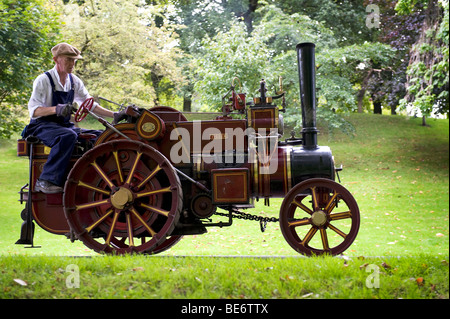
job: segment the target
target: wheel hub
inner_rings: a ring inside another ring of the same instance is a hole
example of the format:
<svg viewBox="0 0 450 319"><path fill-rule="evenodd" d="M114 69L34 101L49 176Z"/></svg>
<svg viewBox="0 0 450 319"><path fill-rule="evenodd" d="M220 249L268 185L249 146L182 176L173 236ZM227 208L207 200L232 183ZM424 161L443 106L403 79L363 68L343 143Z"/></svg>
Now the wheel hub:
<svg viewBox="0 0 450 319"><path fill-rule="evenodd" d="M312 214L311 220L314 226L320 227L326 224L327 220L327 216L326 213L321 210L318 210Z"/></svg>
<svg viewBox="0 0 450 319"><path fill-rule="evenodd" d="M133 195L131 191L127 188L123 187L121 187L112 195L111 196L111 203L115 208L120 209L124 209L127 205L133 201Z"/></svg>

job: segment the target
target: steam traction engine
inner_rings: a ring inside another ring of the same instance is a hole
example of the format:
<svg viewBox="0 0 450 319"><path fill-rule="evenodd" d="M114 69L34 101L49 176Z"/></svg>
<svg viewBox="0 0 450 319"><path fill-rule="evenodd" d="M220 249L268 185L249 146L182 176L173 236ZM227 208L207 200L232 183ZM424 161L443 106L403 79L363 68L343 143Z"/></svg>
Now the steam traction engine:
<svg viewBox="0 0 450 319"><path fill-rule="evenodd" d="M315 111L315 85L314 44L302 43L297 46L303 127L301 138L292 137L280 142L282 119L279 112L284 110L284 93L273 97L266 96L265 83L261 81L260 94L252 103L245 103L245 94L237 93L232 86L229 92L231 104L224 104L222 115L211 121L187 121L183 113L168 107L145 109L130 106L126 108L127 121L113 126L100 118L106 129L93 144L83 135L73 154L63 194L46 194L34 191L34 186L49 152L48 148L32 137L18 142L18 154L30 157L30 182L21 189L21 201L27 204L21 215L24 220L19 244L33 244L34 221L46 231L67 236L72 240L80 240L88 247L100 253L159 253L173 246L185 235L206 233L208 227L231 226L233 217L243 213L239 209L252 208L255 199L268 202L271 197L284 198L280 210L279 221L283 236L293 249L305 255L340 254L348 248L356 237L359 227L359 210L355 200L348 190L334 181L336 170L329 147L318 146ZM78 110L74 119L79 122L90 112L94 100L87 99ZM212 222L217 214L228 216L228 221ZM275 98L283 98L282 110L272 102ZM278 219L257 217L263 229L265 222ZM245 114L245 119L232 119L231 113ZM223 209L226 213L218 213L217 208Z"/></svg>

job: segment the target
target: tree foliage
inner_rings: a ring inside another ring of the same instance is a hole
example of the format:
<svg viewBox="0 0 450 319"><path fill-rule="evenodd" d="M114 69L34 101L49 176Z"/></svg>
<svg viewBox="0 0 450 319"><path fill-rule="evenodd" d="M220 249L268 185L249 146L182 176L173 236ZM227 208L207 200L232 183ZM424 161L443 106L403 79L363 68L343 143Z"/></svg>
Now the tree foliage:
<svg viewBox="0 0 450 319"><path fill-rule="evenodd" d="M97 2L87 1L80 4L70 2L63 6L65 24L62 31L68 42L78 47L82 52L84 59L79 61L75 72L82 78L91 94L98 95L122 103L131 103L148 107L156 105L176 93L175 89L182 81L182 76L176 62L180 55L178 44L178 36L174 31L174 25L164 23L165 18L159 11L147 5L143 5L141 1L120 1L106 0ZM159 17L161 23L157 26L155 17Z"/></svg>
<svg viewBox="0 0 450 319"><path fill-rule="evenodd" d="M48 54L58 36L58 15L48 8L44 0L30 1L22 1L0 0L0 137L9 137L14 131L18 131L24 125L17 119L21 109L13 109L25 102L31 89L34 77L48 66L51 60Z"/></svg>
<svg viewBox="0 0 450 319"><path fill-rule="evenodd" d="M234 76L240 78L243 91L252 96L256 94L259 87L259 83L263 78L267 83L270 89L274 92L279 82L279 76L283 78L284 88L290 95L289 100L298 101L298 78L295 49L296 44L300 42L314 42L327 43L326 38L331 38L330 31L306 16L297 14L287 15L275 6L266 6L256 11L260 17L253 27L253 32L249 34L245 24L241 21L236 20L231 24L231 28L227 32L219 31L213 38L207 37L201 43L202 52L193 62L196 67L196 80L195 89L199 96L199 102L205 106L219 109L221 105L221 97L228 89Z"/></svg>
<svg viewBox="0 0 450 319"><path fill-rule="evenodd" d="M416 40L420 32L424 17L423 11L419 10L407 15L398 15L395 9L396 3L388 0L366 0L364 4L377 6L382 14L380 14L380 27L374 33L374 39L390 46L395 50L395 56L391 61L389 68L380 69L380 72L375 73L367 78L367 86L374 103L382 103L390 109L392 114L396 114L400 99L404 97L406 93L405 82L406 84L406 70L408 66L410 49L412 45Z"/></svg>
<svg viewBox="0 0 450 319"><path fill-rule="evenodd" d="M30 93L34 77L51 66L50 48L59 41L69 42L80 49L85 59L78 61L75 72L85 83L90 93L122 103L132 103L147 107L163 104L180 109L219 110L222 103L221 98L228 90L235 76L241 80L243 90L250 97L258 95L259 82L264 78L271 94L279 90L278 83L281 75L288 105L285 121L298 124L300 113L297 62L295 47L299 42L312 42L316 44L318 116L332 127L344 127L338 115L344 112L371 109L381 113L381 105L388 106L393 115L400 101L401 106L409 105L426 116L433 110L448 115L448 0L399 0L393 3L387 0L325 1L299 0L120 0L91 1L75 0L43 1L22 1L0 0L0 117L3 130L15 130L20 126L6 128L5 119L17 118L9 106L24 104ZM367 9L369 5L377 7L381 13L379 29L367 26Z"/></svg>
<svg viewBox="0 0 450 319"><path fill-rule="evenodd" d="M429 116L431 113L448 114L449 110L449 4L448 0L435 1L407 0L400 0L397 4L396 8L399 13L404 14L409 14L418 8L423 6L426 14L420 34L417 40L411 49L409 65L407 71L407 93L401 101L400 106L404 108L409 106L412 107L412 111L423 115L425 125L425 117Z"/></svg>
<svg viewBox="0 0 450 319"><path fill-rule="evenodd" d="M227 32L219 32L212 38L206 37L202 43L202 54L193 62L196 67L195 91L199 94L199 103L205 108L211 107L217 110L221 108L221 98L227 91L234 77L241 79L244 92L248 92L252 96L258 96L259 81L264 78L273 92L277 91L278 77L283 77L284 87L289 102L286 120L299 126L301 122L300 114L298 76L295 47L298 42L316 42L316 56L319 115L331 127L342 127L343 123L334 113L352 111L356 109L358 92L367 77L383 68L388 68L396 52L389 46L379 43L366 42L359 44L341 46L331 30L318 22L298 13L287 14L274 5L261 8L256 11L257 17L251 34L247 34L245 24L235 21Z"/></svg>

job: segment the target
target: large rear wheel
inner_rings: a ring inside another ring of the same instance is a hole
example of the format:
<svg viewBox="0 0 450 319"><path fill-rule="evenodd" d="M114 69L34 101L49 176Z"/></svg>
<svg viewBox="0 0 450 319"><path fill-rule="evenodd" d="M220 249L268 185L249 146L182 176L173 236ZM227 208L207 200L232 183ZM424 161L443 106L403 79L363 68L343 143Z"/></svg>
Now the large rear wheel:
<svg viewBox="0 0 450 319"><path fill-rule="evenodd" d="M140 142L124 140L118 140L102 144L92 149L82 156L76 163L69 174L64 191L64 209L67 220L72 232L88 247L100 253L116 254L137 253L151 253L168 240L178 220L182 206L182 191L180 181L171 163L159 152L150 146Z"/></svg>

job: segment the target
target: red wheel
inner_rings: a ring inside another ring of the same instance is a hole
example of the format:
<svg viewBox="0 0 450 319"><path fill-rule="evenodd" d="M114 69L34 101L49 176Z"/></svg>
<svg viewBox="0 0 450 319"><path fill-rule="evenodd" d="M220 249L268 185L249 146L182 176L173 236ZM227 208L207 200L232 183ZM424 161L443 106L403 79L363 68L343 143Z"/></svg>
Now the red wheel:
<svg viewBox="0 0 450 319"><path fill-rule="evenodd" d="M124 140L118 140L105 143L95 147L86 153L76 162L69 175L64 190L64 211L71 230L86 246L98 252L118 254L133 253L150 253L162 245L167 241L178 220L182 205L182 191L180 181L171 163L159 152L153 148L140 142Z"/></svg>
<svg viewBox="0 0 450 319"><path fill-rule="evenodd" d="M79 122L83 120L91 110L94 103L94 97L93 99L92 97L85 100L78 109L75 114L74 117L75 122Z"/></svg>
<svg viewBox="0 0 450 319"><path fill-rule="evenodd" d="M289 191L282 203L280 211L280 224L283 235L292 248L298 252L309 256L325 254L337 255L345 251L353 242L359 230L360 220L359 208L352 194L341 185L331 180L319 178L314 178L298 184Z"/></svg>

